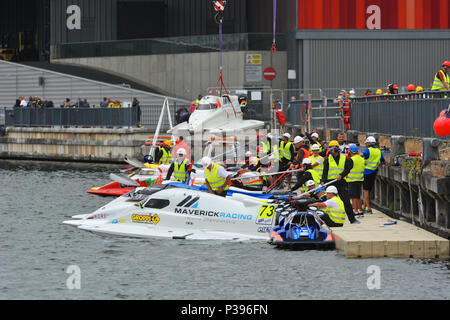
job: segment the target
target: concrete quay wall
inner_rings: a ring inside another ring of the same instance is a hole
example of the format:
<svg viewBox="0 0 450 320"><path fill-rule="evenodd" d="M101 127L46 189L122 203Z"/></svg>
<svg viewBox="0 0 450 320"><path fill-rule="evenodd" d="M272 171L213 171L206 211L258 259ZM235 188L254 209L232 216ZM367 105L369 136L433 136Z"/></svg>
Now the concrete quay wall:
<svg viewBox="0 0 450 320"><path fill-rule="evenodd" d="M136 158L140 159L144 156L141 148L152 132L148 130L140 128L37 128L7 127L6 136L0 138L0 158L11 159L47 160L66 161L81 161L115 163L123 163L124 157Z"/></svg>

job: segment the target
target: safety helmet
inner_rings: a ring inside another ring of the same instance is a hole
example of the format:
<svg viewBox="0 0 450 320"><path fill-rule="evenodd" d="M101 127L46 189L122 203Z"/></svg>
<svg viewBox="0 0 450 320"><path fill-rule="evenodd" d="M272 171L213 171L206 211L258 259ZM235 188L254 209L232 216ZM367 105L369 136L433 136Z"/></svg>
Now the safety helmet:
<svg viewBox="0 0 450 320"><path fill-rule="evenodd" d="M409 84L407 88L408 91L413 91L411 92L415 91L415 87L414 84Z"/></svg>
<svg viewBox="0 0 450 320"><path fill-rule="evenodd" d="M252 165L256 165L258 162L258 158L254 156L253 156L249 158L249 163Z"/></svg>
<svg viewBox="0 0 450 320"><path fill-rule="evenodd" d="M356 94L355 90L353 89L352 89L348 92L352 95Z"/></svg>
<svg viewBox="0 0 450 320"><path fill-rule="evenodd" d="M376 91L376 95L381 95L382 93L382 89L377 89Z"/></svg>
<svg viewBox="0 0 450 320"><path fill-rule="evenodd" d="M312 133L311 136L312 137L314 137L319 138L319 134L315 132L316 133Z"/></svg>
<svg viewBox="0 0 450 320"><path fill-rule="evenodd" d="M416 91L417 92L422 92L423 90L424 89L420 86L417 86Z"/></svg>
<svg viewBox="0 0 450 320"><path fill-rule="evenodd" d="M369 136L365 141L365 143L376 143L376 140L373 136Z"/></svg>
<svg viewBox="0 0 450 320"><path fill-rule="evenodd" d="M338 194L338 191L336 187L334 186L328 186L326 190L326 193L331 193Z"/></svg>
<svg viewBox="0 0 450 320"><path fill-rule="evenodd" d="M290 134L286 132L287 133L284 133L283 137L285 137L289 139L291 138L291 135Z"/></svg>
<svg viewBox="0 0 450 320"><path fill-rule="evenodd" d="M170 140L165 140L164 143L165 144L170 147L172 147L172 141Z"/></svg>
<svg viewBox="0 0 450 320"><path fill-rule="evenodd" d="M312 151L315 151L318 150L316 151L320 150L320 146L317 144L313 144L311 148Z"/></svg>
<svg viewBox="0 0 450 320"><path fill-rule="evenodd" d="M309 158L304 158L302 162L302 164L307 165L308 164L312 164L312 160Z"/></svg>
<svg viewBox="0 0 450 320"><path fill-rule="evenodd" d="M273 138L273 134L272 133L268 133L267 138L272 139Z"/></svg>
<svg viewBox="0 0 450 320"><path fill-rule="evenodd" d="M254 154L250 151L247 151L245 154L246 157L250 157Z"/></svg>
<svg viewBox="0 0 450 320"><path fill-rule="evenodd" d="M338 141L334 140L332 140L328 145L329 148L334 147L339 147L339 145Z"/></svg>
<svg viewBox="0 0 450 320"><path fill-rule="evenodd" d="M177 150L177 154L186 155L187 154L185 149L184 148L180 148Z"/></svg>
<svg viewBox="0 0 450 320"><path fill-rule="evenodd" d="M394 89L398 90L399 89L397 85L397 84L394 83L392 87Z"/></svg>
<svg viewBox="0 0 450 320"><path fill-rule="evenodd" d="M304 139L302 137L298 136L297 135L294 139L293 143L296 144L304 141Z"/></svg>
<svg viewBox="0 0 450 320"><path fill-rule="evenodd" d="M313 180L309 180L306 182L306 186L308 187L315 186L315 182Z"/></svg>
<svg viewBox="0 0 450 320"><path fill-rule="evenodd" d="M444 61L443 63L443 67L445 67L450 68L450 61Z"/></svg>
<svg viewBox="0 0 450 320"><path fill-rule="evenodd" d="M349 151L354 153L358 152L358 148L355 144L351 144L349 147Z"/></svg>
<svg viewBox="0 0 450 320"><path fill-rule="evenodd" d="M207 167L212 163L212 159L209 157L206 156L202 158L201 162L202 166L206 168Z"/></svg>

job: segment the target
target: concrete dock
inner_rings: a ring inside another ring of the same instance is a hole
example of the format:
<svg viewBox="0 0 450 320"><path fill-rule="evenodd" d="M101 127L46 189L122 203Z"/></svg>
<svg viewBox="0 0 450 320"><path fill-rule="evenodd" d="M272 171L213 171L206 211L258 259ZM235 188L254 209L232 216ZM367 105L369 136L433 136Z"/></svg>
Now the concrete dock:
<svg viewBox="0 0 450 320"><path fill-rule="evenodd" d="M372 208L373 214L367 214L363 217L357 219L362 223L358 224L350 224L348 219L342 228L332 228L334 241L336 242L336 249L341 252L348 258L371 258L386 257L399 258L448 259L450 256L450 241L402 220L396 220ZM396 224L388 225L384 225L395 222Z"/></svg>

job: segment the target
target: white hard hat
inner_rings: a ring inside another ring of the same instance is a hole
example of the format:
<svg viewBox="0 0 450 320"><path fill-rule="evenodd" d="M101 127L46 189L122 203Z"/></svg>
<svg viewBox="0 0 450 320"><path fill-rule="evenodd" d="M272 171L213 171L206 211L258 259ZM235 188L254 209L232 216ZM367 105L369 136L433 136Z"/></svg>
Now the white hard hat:
<svg viewBox="0 0 450 320"><path fill-rule="evenodd" d="M319 150L320 150L320 146L317 144L313 144L311 148L312 151Z"/></svg>
<svg viewBox="0 0 450 320"><path fill-rule="evenodd" d="M365 142L366 143L376 143L376 139L372 136L368 136Z"/></svg>
<svg viewBox="0 0 450 320"><path fill-rule="evenodd" d="M355 94L355 90L353 89L352 89L348 92L351 94Z"/></svg>
<svg viewBox="0 0 450 320"><path fill-rule="evenodd" d="M285 137L289 139L291 138L291 135L290 134L286 132L287 133L284 133L283 137Z"/></svg>
<svg viewBox="0 0 450 320"><path fill-rule="evenodd" d="M203 167L207 167L212 163L212 159L211 158L206 156L207 157L203 157L201 161L201 163Z"/></svg>
<svg viewBox="0 0 450 320"><path fill-rule="evenodd" d="M251 151L247 151L245 154L246 157L251 157L253 153Z"/></svg>
<svg viewBox="0 0 450 320"><path fill-rule="evenodd" d="M177 152L177 154L187 155L185 154L187 154L185 149L183 148L179 148Z"/></svg>
<svg viewBox="0 0 450 320"><path fill-rule="evenodd" d="M253 165L257 164L258 160L258 158L254 156L253 156L249 158L249 163Z"/></svg>
<svg viewBox="0 0 450 320"><path fill-rule="evenodd" d="M294 139L293 143L296 144L300 142L303 142L304 140L302 137L298 136L297 135Z"/></svg>
<svg viewBox="0 0 450 320"><path fill-rule="evenodd" d="M268 133L267 138L272 139L273 137L272 133Z"/></svg>
<svg viewBox="0 0 450 320"><path fill-rule="evenodd" d="M319 138L319 134L318 133L314 133L310 136L313 137Z"/></svg>
<svg viewBox="0 0 450 320"><path fill-rule="evenodd" d="M327 186L326 193L331 193L338 194L338 191L336 187L334 186L329 186L328 188Z"/></svg>
<svg viewBox="0 0 450 320"><path fill-rule="evenodd" d="M302 164L312 164L312 160L309 158L304 158L302 162Z"/></svg>
<svg viewBox="0 0 450 320"><path fill-rule="evenodd" d="M316 185L314 184L316 183L312 180L308 180L306 183L307 188L308 187Z"/></svg>

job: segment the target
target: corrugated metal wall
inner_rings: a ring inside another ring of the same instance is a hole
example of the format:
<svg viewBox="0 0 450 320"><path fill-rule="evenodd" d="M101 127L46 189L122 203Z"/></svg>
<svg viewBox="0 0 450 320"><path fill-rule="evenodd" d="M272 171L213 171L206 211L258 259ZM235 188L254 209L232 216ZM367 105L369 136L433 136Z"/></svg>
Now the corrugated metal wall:
<svg viewBox="0 0 450 320"><path fill-rule="evenodd" d="M75 77L9 62L0 61L0 107L12 107L19 96L38 96L43 100L50 100L54 102L55 107L59 107L67 97L74 103L80 99L86 98L89 103L98 107L103 97L109 97L123 101L131 101L132 97L136 96L142 105L162 104L165 97L160 95L147 93L135 90ZM39 85L39 79L41 76L44 81L44 85ZM182 100L169 98L171 101L188 102Z"/></svg>
<svg viewBox="0 0 450 320"><path fill-rule="evenodd" d="M440 69L442 62L450 58L450 39L446 40L299 40L299 47L303 49L303 56L299 56L299 62L303 67L303 88L362 88L367 87L372 88L379 87L384 89L389 84L394 82L401 86L406 86L410 83L428 88L433 81L435 73Z"/></svg>

